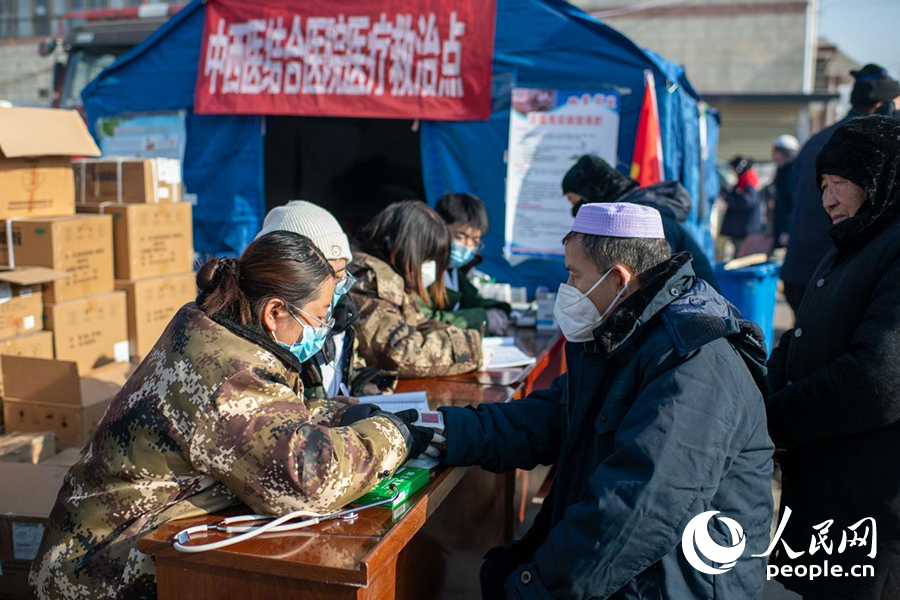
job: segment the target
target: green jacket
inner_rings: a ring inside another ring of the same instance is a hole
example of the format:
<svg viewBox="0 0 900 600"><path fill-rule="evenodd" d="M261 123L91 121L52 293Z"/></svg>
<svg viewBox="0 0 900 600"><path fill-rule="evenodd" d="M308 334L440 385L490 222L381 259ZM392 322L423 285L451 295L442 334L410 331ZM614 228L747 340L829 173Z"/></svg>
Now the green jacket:
<svg viewBox="0 0 900 600"><path fill-rule="evenodd" d="M192 302L177 313L151 352L113 400L77 462L68 472L48 523L47 532L30 573L32 592L40 599L156 598L155 561L137 549L139 539L169 521L218 511L241 502L260 515L282 515L295 510L332 511L360 497L400 466L407 454L406 425L386 412L344 427L338 426L347 405L329 400L304 401L296 359L257 331L212 320Z"/></svg>
<svg viewBox="0 0 900 600"><path fill-rule="evenodd" d="M499 309L510 315L511 307L507 303L482 297L476 287L467 277L470 267L458 268L458 279L459 291L447 289L447 305L451 309L438 309L428 304L422 299L417 297L420 310L427 318L447 323L463 329L476 329L482 331L487 331L487 309ZM458 303L458 308L452 310Z"/></svg>

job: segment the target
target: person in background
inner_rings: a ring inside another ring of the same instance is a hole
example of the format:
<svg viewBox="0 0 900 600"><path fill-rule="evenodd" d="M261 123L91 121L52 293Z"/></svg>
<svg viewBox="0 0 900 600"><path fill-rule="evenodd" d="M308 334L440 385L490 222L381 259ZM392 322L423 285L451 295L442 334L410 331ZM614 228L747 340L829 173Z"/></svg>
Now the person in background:
<svg viewBox="0 0 900 600"><path fill-rule="evenodd" d="M786 247L789 235L790 220L793 206L792 195L792 174L793 162L799 149L799 143L796 137L788 134L784 134L777 137L773 145L771 157L776 169L776 174L771 185L772 208L771 206L773 245L774 249Z"/></svg>
<svg viewBox="0 0 900 600"><path fill-rule="evenodd" d="M347 270L347 266L352 257L349 241L337 219L328 211L310 202L296 200L271 210L265 219L259 237L273 231L290 231L309 237L324 255L335 272L337 280L334 296L333 315L335 322L321 351L312 359L305 362L301 374L306 398L332 398L338 396L375 395L393 391L397 380L396 373L369 368L359 354L356 334L352 326L359 318L359 312L348 293L356 280Z"/></svg>
<svg viewBox="0 0 900 600"><path fill-rule="evenodd" d="M448 303L443 277L450 261L451 237L442 219L423 202L410 200L391 204L358 232L357 243L349 270L358 282L349 293L359 309L360 318L354 325L359 341L360 354L372 367L398 372L401 378L437 377L471 372L479 368L482 359L481 332L471 329L463 329L428 318L421 312L419 300L443 309Z"/></svg>
<svg viewBox="0 0 900 600"><path fill-rule="evenodd" d="M409 458L426 449L405 420L387 412L370 413L368 406L326 400L304 401L300 377L301 363L316 355L330 328L335 277L325 257L308 238L289 232L272 232L252 242L239 259L213 259L204 264L196 277L201 296L178 311L153 349L114 398L80 456L65 478L29 579L33 594L40 599L156 598L155 562L137 548L140 539L169 521L216 512L242 502L261 515L282 515L296 510L331 511L357 499Z"/></svg>
<svg viewBox="0 0 900 600"><path fill-rule="evenodd" d="M740 250L744 240L751 235L757 235L763 233L763 204L759 177L753 167L753 160L740 156L735 156L729 163L737 176L737 182L733 188L725 194L724 199L727 205L727 209L723 219L720 234L730 239L735 247L735 255L740 257Z"/></svg>
<svg viewBox="0 0 900 600"><path fill-rule="evenodd" d="M482 239L488 229L488 216L483 202L474 195L463 193L449 193L438 199L434 209L446 224L452 238L449 267L444 277L444 282L447 292L447 310L440 310L426 304L420 299L419 307L426 317L448 323L458 327L485 331L492 335L503 335L509 327L510 304L481 297L477 288L468 280L468 273L483 260L478 254L483 246Z"/></svg>
<svg viewBox="0 0 900 600"><path fill-rule="evenodd" d="M838 128L851 120L885 109L893 109L893 100L900 95L900 82L890 77L882 66L867 63L862 69L850 72L856 80L850 97L851 109L844 119L812 136L803 146L793 163L793 208L786 256L781 272L786 299L796 316L800 303L812 275L825 255L833 247L828 233L832 223L822 206L821 193L816 177L815 161L820 151Z"/></svg>
<svg viewBox="0 0 900 600"><path fill-rule="evenodd" d="M669 244L673 253L690 252L693 258L693 267L696 275L718 290L719 286L707 256L684 225L692 206L692 200L686 189L678 181L666 181L643 188L639 187L638 182L620 173L597 155L583 155L562 179L562 191L572 205L572 213L574 217L585 203L626 202L655 208L662 216L666 240Z"/></svg>
<svg viewBox="0 0 900 600"><path fill-rule="evenodd" d="M768 362L771 393L766 402L770 435L779 448L783 477L782 505L792 509L781 538L795 551L810 549L811 532L828 522L836 549L844 531L863 519L869 531L868 545L830 554L828 561L848 573L853 565L874 564L873 577L784 578L783 585L807 598L835 598L884 600L900 598L900 474L896 468L900 451L900 120L882 116L868 116L850 120L833 133L815 161L823 208L833 222L828 234L834 245L818 266L801 302L795 328L786 332ZM780 545L773 557L775 564L795 567L821 563L821 555L786 556Z"/></svg>
<svg viewBox="0 0 900 600"><path fill-rule="evenodd" d="M545 389L516 402L440 408L445 421L443 463L450 465L477 465L496 473L554 463L557 469L553 487L528 533L520 541L489 551L480 574L484 599L518 598L715 599L760 599L765 577L765 560L739 560L728 575L703 574L687 563L681 548L682 533L690 521L705 511L719 511L741 524L746 540L745 554L760 553L768 545L773 506L770 484L773 446L767 434L763 398L765 347L759 328L744 320L728 302L693 273L688 252L671 257L659 212L650 207L613 203L582 206L564 243L569 280L557 294L555 314L567 341L565 350L568 371ZM716 545L731 548L736 542L721 525L713 528Z"/></svg>

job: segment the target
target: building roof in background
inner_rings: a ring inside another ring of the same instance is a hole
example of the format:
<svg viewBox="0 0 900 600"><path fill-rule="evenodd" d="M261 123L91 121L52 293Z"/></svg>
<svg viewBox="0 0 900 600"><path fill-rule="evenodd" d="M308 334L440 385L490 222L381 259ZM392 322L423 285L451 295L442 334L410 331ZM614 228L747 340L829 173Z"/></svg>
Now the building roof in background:
<svg viewBox="0 0 900 600"><path fill-rule="evenodd" d="M838 46L825 38L819 38L818 42L815 81L815 93L832 93L837 91L840 85L852 84L854 80L849 70L860 68L860 64L842 52Z"/></svg>

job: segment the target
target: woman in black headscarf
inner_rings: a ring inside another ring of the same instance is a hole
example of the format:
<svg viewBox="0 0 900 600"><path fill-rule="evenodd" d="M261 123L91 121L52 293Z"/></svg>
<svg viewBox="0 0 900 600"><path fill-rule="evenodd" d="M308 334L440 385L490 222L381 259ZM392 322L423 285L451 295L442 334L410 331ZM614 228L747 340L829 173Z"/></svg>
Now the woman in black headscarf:
<svg viewBox="0 0 900 600"><path fill-rule="evenodd" d="M781 521L788 520L781 539L799 557L791 558L784 544L778 542L772 565L800 565L838 565L850 576L780 577L785 586L812 600L821 598L900 599L900 352L900 120L871 115L840 126L819 154L816 166L823 205L833 223L830 233L834 246L817 269L802 300L795 328L786 333L769 361L770 394L767 404L770 434L777 446L785 450L781 455L783 485ZM873 565L874 572L863 573L857 565Z"/></svg>

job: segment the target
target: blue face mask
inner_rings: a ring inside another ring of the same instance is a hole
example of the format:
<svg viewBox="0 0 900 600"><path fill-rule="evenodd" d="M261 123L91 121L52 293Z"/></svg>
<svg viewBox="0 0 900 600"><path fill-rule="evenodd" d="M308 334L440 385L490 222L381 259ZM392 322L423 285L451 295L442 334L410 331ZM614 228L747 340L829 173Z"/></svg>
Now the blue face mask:
<svg viewBox="0 0 900 600"><path fill-rule="evenodd" d="M289 313L302 328L302 334L299 341L290 345L280 342L275 337L275 341L290 352L302 363L307 361L317 354L321 350L325 343L333 325L333 319L323 322L299 309L294 309L313 319L323 324L319 327L313 327L300 321L289 308Z"/></svg>
<svg viewBox="0 0 900 600"><path fill-rule="evenodd" d="M472 261L475 257L476 252L475 249L460 243L453 241L450 254L450 264L451 268L460 268Z"/></svg>

